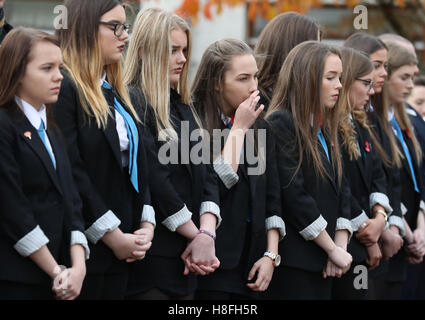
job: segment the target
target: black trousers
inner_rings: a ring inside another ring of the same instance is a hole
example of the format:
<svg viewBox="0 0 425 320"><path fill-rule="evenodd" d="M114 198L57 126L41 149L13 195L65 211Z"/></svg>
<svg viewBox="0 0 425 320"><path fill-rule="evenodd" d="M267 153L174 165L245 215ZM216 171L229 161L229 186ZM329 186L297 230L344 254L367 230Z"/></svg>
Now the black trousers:
<svg viewBox="0 0 425 320"><path fill-rule="evenodd" d="M27 284L9 281L3 281L3 279L0 283L0 300L54 300L55 295L52 289L52 285L47 284L41 285Z"/></svg>
<svg viewBox="0 0 425 320"><path fill-rule="evenodd" d="M127 296L126 299L131 300L177 300L181 301L188 300L193 300L193 294L187 295L188 296L171 295L164 292L157 288L153 288L143 293Z"/></svg>
<svg viewBox="0 0 425 320"><path fill-rule="evenodd" d="M355 268L357 272L356 266L363 266L367 269L366 262L353 264L350 269L340 278L334 278L332 286L332 300L366 300L369 286L369 280L368 271L365 270L366 274L356 273L354 271ZM365 278L366 283L362 283L357 277ZM362 288L356 288L355 283L360 282ZM364 285L367 288L363 289Z"/></svg>
<svg viewBox="0 0 425 320"><path fill-rule="evenodd" d="M322 272L311 272L295 268L284 266L280 266L274 270L273 278L269 286L268 290L264 293L263 297L268 300L330 300L331 298L332 283L333 279L331 278L324 279L322 276Z"/></svg>
<svg viewBox="0 0 425 320"><path fill-rule="evenodd" d="M82 287L81 293L78 299L85 300L123 300L126 292L128 279L128 273L123 273L119 274L87 274Z"/></svg>

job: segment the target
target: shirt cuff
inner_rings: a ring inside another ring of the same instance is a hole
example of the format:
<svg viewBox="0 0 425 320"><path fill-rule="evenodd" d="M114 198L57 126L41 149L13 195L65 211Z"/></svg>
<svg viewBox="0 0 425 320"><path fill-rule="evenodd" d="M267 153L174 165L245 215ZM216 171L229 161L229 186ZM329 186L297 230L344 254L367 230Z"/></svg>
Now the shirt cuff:
<svg viewBox="0 0 425 320"><path fill-rule="evenodd" d="M327 222L323 217L321 214L314 222L298 233L307 241L315 239L322 231L326 229L327 223Z"/></svg>
<svg viewBox="0 0 425 320"><path fill-rule="evenodd" d="M286 233L286 229L285 224L282 218L278 216L274 216L267 218L265 221L266 231L273 229L278 229L279 233L279 241L280 241L285 237Z"/></svg>
<svg viewBox="0 0 425 320"><path fill-rule="evenodd" d="M211 213L215 215L217 219L216 230L219 227L222 221L222 219L220 213L220 207L215 203L211 201L205 201L201 203L200 210L200 216L201 216L206 213Z"/></svg>
<svg viewBox="0 0 425 320"><path fill-rule="evenodd" d="M369 201L370 199L370 208L372 212L372 208L377 204L381 205L385 210L388 216L390 216L390 215L393 211L392 207L390 205L388 197L385 194L377 192L375 193L370 194Z"/></svg>
<svg viewBox="0 0 425 320"><path fill-rule="evenodd" d="M162 223L166 228L173 232L175 232L178 227L184 224L190 220L192 216L192 214L185 205L181 210L165 219Z"/></svg>
<svg viewBox="0 0 425 320"><path fill-rule="evenodd" d="M153 207L149 205L144 205L142 213L141 222L147 222L151 223L154 227L155 228L156 226L155 211Z"/></svg>
<svg viewBox="0 0 425 320"><path fill-rule="evenodd" d="M18 253L24 257L27 257L37 251L49 242L49 240L44 233L41 228L37 225L32 231L27 234L22 238L14 245L14 249L18 251ZM6 263L8 262L3 262Z"/></svg>
<svg viewBox="0 0 425 320"><path fill-rule="evenodd" d="M401 203L401 210L402 216L405 216L408 210L407 209L403 203Z"/></svg>
<svg viewBox="0 0 425 320"><path fill-rule="evenodd" d="M365 212L363 210L362 213L358 216L350 221L351 223L352 228L353 232L357 232L359 229L362 223L363 223L369 219L369 218Z"/></svg>
<svg viewBox="0 0 425 320"><path fill-rule="evenodd" d="M337 221L336 227L336 231L341 230L347 230L349 233L348 243L350 241L353 233L353 229L352 226L351 221L345 218L338 218Z"/></svg>
<svg viewBox="0 0 425 320"><path fill-rule="evenodd" d="M77 244L82 245L85 250L85 259L88 260L90 256L90 251L87 240L86 236L80 231L76 230L71 232L71 246L75 245Z"/></svg>
<svg viewBox="0 0 425 320"><path fill-rule="evenodd" d="M389 226L393 225L399 228L401 237L403 237L405 236L405 232L404 225L402 218L401 218L397 216L390 216L388 220Z"/></svg>
<svg viewBox="0 0 425 320"><path fill-rule="evenodd" d="M214 161L213 166L215 171L226 187L228 189L230 189L238 182L239 178L238 174L234 171L231 165L226 159L221 156Z"/></svg>
<svg viewBox="0 0 425 320"><path fill-rule="evenodd" d="M419 208L422 209L423 214L425 214L425 203L422 199L420 202L420 204Z"/></svg>
<svg viewBox="0 0 425 320"><path fill-rule="evenodd" d="M86 237L93 243L95 244L108 232L115 230L119 226L121 222L110 209L108 212L107 212L92 224L85 232Z"/></svg>

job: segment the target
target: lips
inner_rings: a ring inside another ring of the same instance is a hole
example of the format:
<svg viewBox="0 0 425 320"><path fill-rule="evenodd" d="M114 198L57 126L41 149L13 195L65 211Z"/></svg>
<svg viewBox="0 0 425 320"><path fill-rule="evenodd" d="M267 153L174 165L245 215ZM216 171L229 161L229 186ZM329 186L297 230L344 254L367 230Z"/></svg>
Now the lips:
<svg viewBox="0 0 425 320"><path fill-rule="evenodd" d="M121 45L123 46L119 46L118 49L118 50L122 52L123 50L124 52L125 45Z"/></svg>
<svg viewBox="0 0 425 320"><path fill-rule="evenodd" d="M180 74L182 72L183 68L176 68L178 69L174 69L174 73L176 74Z"/></svg>

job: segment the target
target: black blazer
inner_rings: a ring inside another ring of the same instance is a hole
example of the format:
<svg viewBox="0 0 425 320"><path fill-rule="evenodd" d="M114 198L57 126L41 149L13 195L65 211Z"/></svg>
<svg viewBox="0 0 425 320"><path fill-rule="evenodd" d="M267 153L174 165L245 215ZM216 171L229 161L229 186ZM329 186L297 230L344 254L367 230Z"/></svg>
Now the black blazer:
<svg viewBox="0 0 425 320"><path fill-rule="evenodd" d="M221 212L224 222L222 226L217 230L216 251L217 256L221 263L219 268L226 269L235 269L242 260L247 263L242 266L247 274L255 262L263 256L267 246L266 219L274 216L281 218L280 182L277 170L276 157L272 132L264 120L260 119L256 122L257 129L266 131L266 145L262 144L260 139L257 150L263 148L265 152L265 172L260 175L248 175L248 170L259 167L259 163L249 163L245 154L244 163L239 165L237 174L239 178L238 182L229 189L220 179L220 203ZM247 144L253 144L246 136L244 147L245 152ZM245 246L247 246L248 256L241 257ZM249 214L251 221L250 228L247 230L247 220ZM245 239L250 239L249 243L245 243ZM250 233L248 238L246 232Z"/></svg>
<svg viewBox="0 0 425 320"><path fill-rule="evenodd" d="M312 241L308 241L299 233L316 221L321 215L327 223L326 230L332 239L335 235L338 219L340 218L351 227L350 220L351 216L350 193L348 186L345 180L339 186L332 165L328 160L323 149L322 155L323 161L330 176L323 179L318 179L313 169L306 159L302 164L296 176L292 179L293 175L298 164L298 151L294 146L296 142L294 123L291 113L285 110L274 112L270 117L269 121L274 129L276 140L277 163L281 187L282 215L286 225L287 235L279 247L283 265L313 272L321 272L327 263L327 255L325 251ZM304 151L304 159L307 157Z"/></svg>
<svg viewBox="0 0 425 320"><path fill-rule="evenodd" d="M155 173L155 178L152 179L150 188L151 192L152 205L155 210L157 225L155 231L155 236L152 246L146 255L179 258L187 245L187 239L176 232L172 232L161 223L166 219L181 210L185 205L192 214L192 220L199 228L199 217L202 202L212 202L219 206L219 194L217 178L211 165L205 164L195 164L190 161L186 161L182 164L182 157L181 132L187 130L181 126L183 121L189 124L187 135L191 133L198 128L190 108L182 102L179 94L171 89L170 98L170 113L173 126L178 135L178 163L162 165L158 160L158 153L160 149L167 142L159 141L152 107L148 105L144 96L140 89L134 87L130 89L132 101L146 127L145 140L153 141L154 145L149 147L149 161L151 168ZM189 146L189 152L198 142L190 141Z"/></svg>
<svg viewBox="0 0 425 320"><path fill-rule="evenodd" d="M376 151L373 147L372 140L367 129L363 127L357 122L353 121L360 149L361 157L356 160L350 160L347 149L343 146L342 151L344 163L344 173L349 183L352 196L352 208L359 208L356 212L363 210L369 218L373 218L370 206L370 194L380 194L385 197L387 193L387 186L385 174L383 170L382 163ZM354 262L361 262L365 260L367 255L364 246L354 236L349 243L348 250L353 256ZM352 219L357 218L354 215Z"/></svg>
<svg viewBox="0 0 425 320"><path fill-rule="evenodd" d="M84 232L84 224L81 212L81 202L73 180L68 156L57 128L50 122L48 126L47 133L55 156L56 170L46 149L36 130L13 101L0 111L0 255L2 263L0 265L0 279L10 281L32 284L51 283L50 278L29 258L24 258L14 249L14 245L38 225L49 240L47 246L58 263L70 265L69 254L72 230Z"/></svg>
<svg viewBox="0 0 425 320"><path fill-rule="evenodd" d="M139 139L138 154L138 172L139 194L130 185L130 179L128 170L124 170L122 166L119 139L114 118L110 115L105 129L99 129L94 119L88 119L81 105L76 86L68 75L64 75L61 90L58 101L54 106L53 110L54 116L64 136L70 157L74 179L77 185L83 204L83 213L87 230L94 222L110 210L121 220L119 227L124 233L131 233L140 228L141 215L144 204L149 204L149 176L145 150L142 139ZM88 273L103 273L107 270L118 272L125 272L127 265L124 261L118 261L112 250L100 240L95 245L90 242L91 258L88 263ZM118 97L110 90L102 89L110 108L111 114L114 115L114 97ZM139 135L142 135L142 127L138 125ZM132 200L124 201L131 196ZM125 107L125 102L120 103Z"/></svg>

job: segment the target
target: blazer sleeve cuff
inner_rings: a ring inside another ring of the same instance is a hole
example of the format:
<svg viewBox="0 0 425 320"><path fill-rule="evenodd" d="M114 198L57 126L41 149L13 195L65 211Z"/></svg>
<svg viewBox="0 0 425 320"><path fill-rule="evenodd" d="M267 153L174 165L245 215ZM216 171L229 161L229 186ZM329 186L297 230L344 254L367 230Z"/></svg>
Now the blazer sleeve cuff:
<svg viewBox="0 0 425 320"><path fill-rule="evenodd" d="M369 219L369 218L365 212L366 211L362 211L362 213L358 216L351 220L351 224L353 232L357 232L359 229L362 223L363 223Z"/></svg>
<svg viewBox="0 0 425 320"><path fill-rule="evenodd" d="M141 222L147 222L151 223L154 227L155 228L156 226L155 211L153 207L145 204L143 208L141 220Z"/></svg>
<svg viewBox="0 0 425 320"><path fill-rule="evenodd" d="M206 213L211 213L215 215L217 219L216 230L219 227L222 221L222 219L220 213L220 207L215 203L211 201L205 201L201 203L200 210L200 216L201 216Z"/></svg>
<svg viewBox="0 0 425 320"><path fill-rule="evenodd" d="M27 234L22 238L14 245L14 249L17 250L20 255L24 257L27 257L37 251L49 242L49 240L44 233L41 228L37 225L32 231Z"/></svg>
<svg viewBox="0 0 425 320"><path fill-rule="evenodd" d="M402 216L405 216L408 210L407 209L403 203L401 203L400 208L401 206L401 210Z"/></svg>
<svg viewBox="0 0 425 320"><path fill-rule="evenodd" d="M192 216L192 214L185 205L181 210L165 219L162 223L166 228L173 232L175 232L178 227L184 224L190 220Z"/></svg>
<svg viewBox="0 0 425 320"><path fill-rule="evenodd" d="M324 219L322 215L320 215L314 222L298 233L306 240L309 241L314 239L325 229L327 225L327 221Z"/></svg>
<svg viewBox="0 0 425 320"><path fill-rule="evenodd" d="M108 212L107 212L92 224L85 232L85 234L88 240L95 244L108 232L115 230L119 226L121 222L110 209Z"/></svg>
<svg viewBox="0 0 425 320"><path fill-rule="evenodd" d="M230 189L238 182L239 178L238 174L234 171L231 165L226 159L221 156L215 160L213 164L214 169L217 174L227 189Z"/></svg>
<svg viewBox="0 0 425 320"><path fill-rule="evenodd" d="M279 241L280 241L285 237L286 233L286 229L285 224L282 218L278 216L274 216L267 218L265 221L266 231L273 229L278 229L279 233Z"/></svg>
<svg viewBox="0 0 425 320"><path fill-rule="evenodd" d="M76 230L71 232L71 246L79 244L80 245L85 249L85 256L86 260L88 260L90 256L90 250L89 248L87 239L85 235L80 231Z"/></svg>
<svg viewBox="0 0 425 320"><path fill-rule="evenodd" d="M374 205L375 206L377 204L381 205L385 210L388 216L390 216L393 211L392 207L390 205L388 197L385 194L377 192L375 193L370 194L369 201L370 199L370 206L371 212Z"/></svg>
<svg viewBox="0 0 425 320"><path fill-rule="evenodd" d="M401 218L397 216L390 216L388 220L389 226L393 225L399 228L400 232L400 234L403 238L405 235L405 231L403 222L402 218Z"/></svg>
<svg viewBox="0 0 425 320"><path fill-rule="evenodd" d="M345 218L338 218L337 220L336 227L336 231L341 230L347 230L349 233L348 243L350 241L353 233L353 229L352 226L351 221Z"/></svg>

